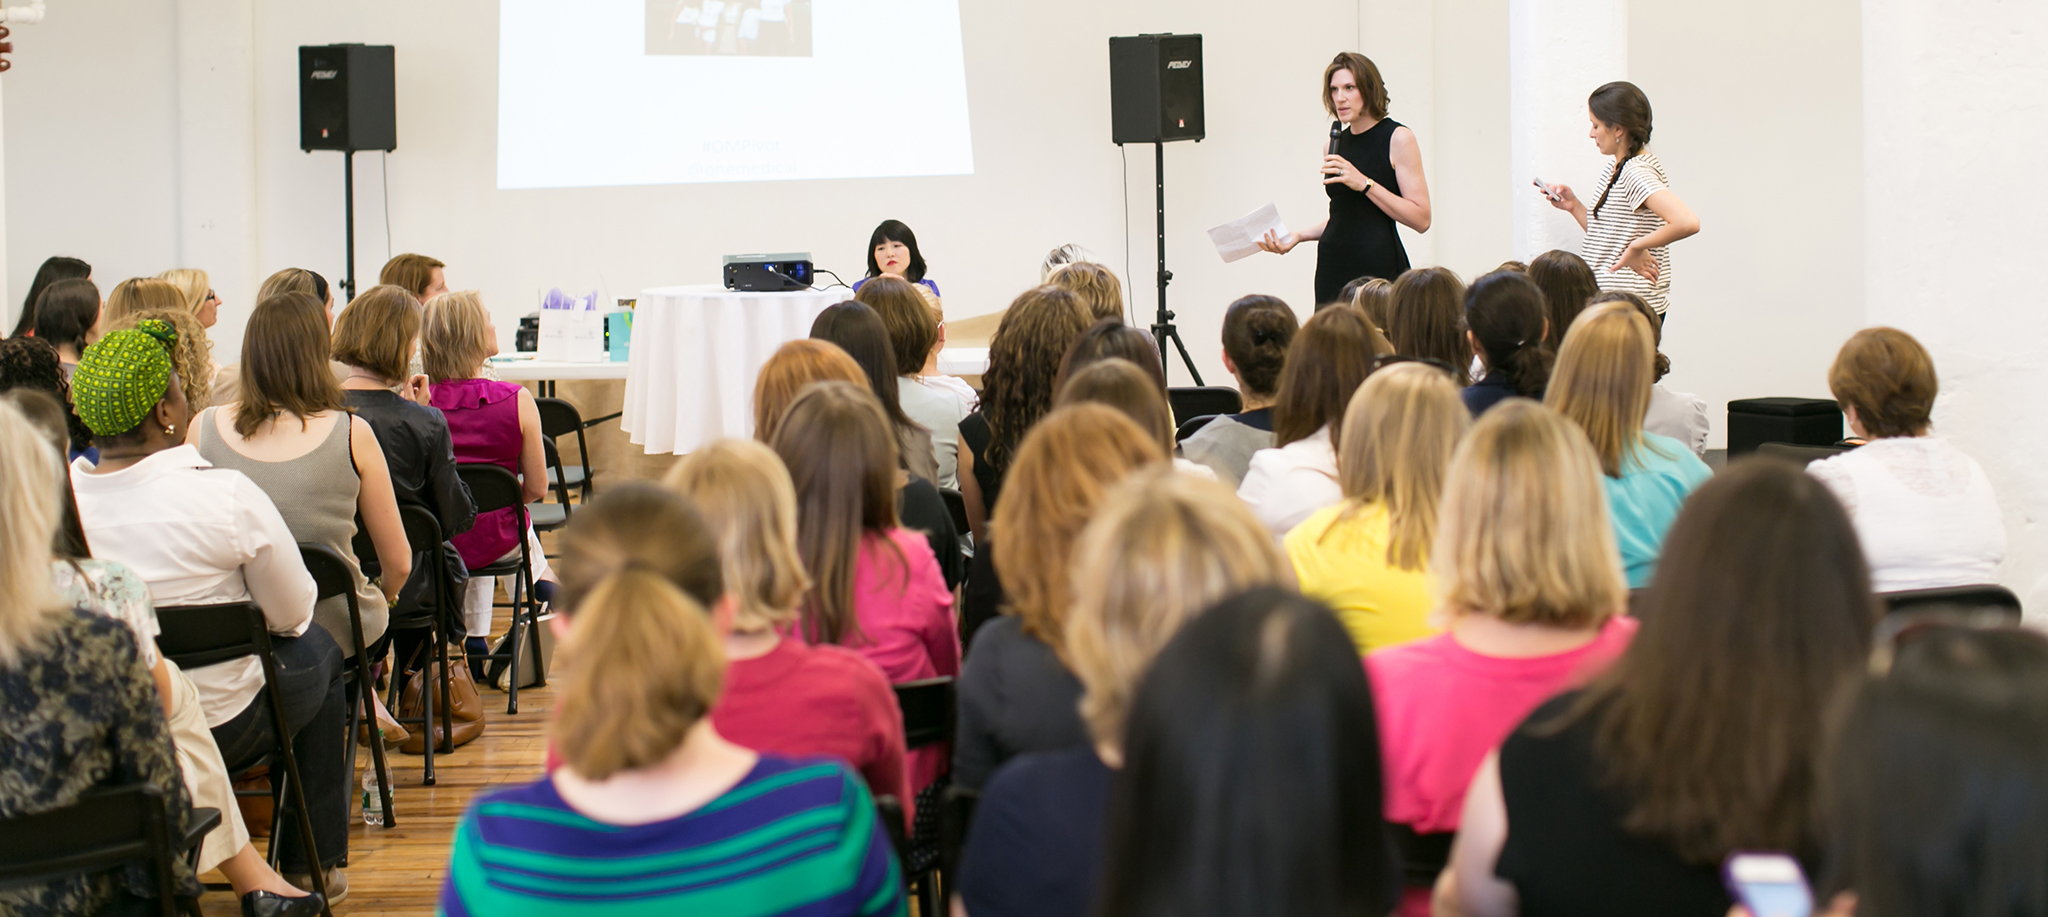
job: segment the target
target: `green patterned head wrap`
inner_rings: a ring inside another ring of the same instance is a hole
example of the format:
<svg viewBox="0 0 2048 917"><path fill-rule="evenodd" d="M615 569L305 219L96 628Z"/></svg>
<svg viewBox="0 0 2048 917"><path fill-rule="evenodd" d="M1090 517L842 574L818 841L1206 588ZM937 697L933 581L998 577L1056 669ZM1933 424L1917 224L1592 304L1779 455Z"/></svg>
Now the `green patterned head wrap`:
<svg viewBox="0 0 2048 917"><path fill-rule="evenodd" d="M170 349L177 342L176 330L161 320L145 320L137 328L112 331L84 351L70 381L75 413L96 436L112 436L125 433L138 427L167 392L172 369Z"/></svg>

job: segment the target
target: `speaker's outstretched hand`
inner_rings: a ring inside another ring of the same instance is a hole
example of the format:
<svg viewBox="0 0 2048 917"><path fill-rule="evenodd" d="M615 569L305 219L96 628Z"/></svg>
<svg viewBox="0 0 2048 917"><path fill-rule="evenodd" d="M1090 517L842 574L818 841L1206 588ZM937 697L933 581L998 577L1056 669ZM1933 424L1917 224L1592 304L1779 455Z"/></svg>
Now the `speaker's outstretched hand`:
<svg viewBox="0 0 2048 917"><path fill-rule="evenodd" d="M1257 242L1258 247L1264 251L1284 255L1293 249L1300 240L1295 234L1290 233L1283 237L1272 230L1268 230Z"/></svg>

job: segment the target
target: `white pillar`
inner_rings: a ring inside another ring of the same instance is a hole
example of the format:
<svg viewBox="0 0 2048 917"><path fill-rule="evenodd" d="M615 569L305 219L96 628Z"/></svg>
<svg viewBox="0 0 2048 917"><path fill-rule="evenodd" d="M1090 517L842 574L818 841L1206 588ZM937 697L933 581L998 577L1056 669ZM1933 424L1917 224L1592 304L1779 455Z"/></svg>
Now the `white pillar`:
<svg viewBox="0 0 2048 917"><path fill-rule="evenodd" d="M1900 327L1931 350L1943 389L1933 415L1936 431L1983 464L2004 512L2009 550L1999 580L2017 592L2035 623L2048 613L2048 467L2048 425L2040 424L2036 393L2048 388L2048 304L2039 269L2048 238L2038 216L2048 209L2048 187L2034 179L2048 134L2041 103L2048 95L2048 6L1995 0L1863 0L1863 38L1866 303L1869 323Z"/></svg>
<svg viewBox="0 0 2048 917"><path fill-rule="evenodd" d="M1587 134L1585 98L1604 82L1625 78L1628 66L1626 0L1509 0L1511 174L1506 192L1513 196L1514 256L1524 260L1553 248L1576 251L1582 234L1570 216L1549 206L1530 183L1534 179L1570 185L1585 198L1604 165Z"/></svg>
<svg viewBox="0 0 2048 917"><path fill-rule="evenodd" d="M257 224L256 101L254 49L254 0L179 0L177 7L178 210L178 266L205 269L224 304L219 324L209 334L219 363L235 362L242 332L264 274L259 259ZM295 131L296 125L269 125L269 129Z"/></svg>

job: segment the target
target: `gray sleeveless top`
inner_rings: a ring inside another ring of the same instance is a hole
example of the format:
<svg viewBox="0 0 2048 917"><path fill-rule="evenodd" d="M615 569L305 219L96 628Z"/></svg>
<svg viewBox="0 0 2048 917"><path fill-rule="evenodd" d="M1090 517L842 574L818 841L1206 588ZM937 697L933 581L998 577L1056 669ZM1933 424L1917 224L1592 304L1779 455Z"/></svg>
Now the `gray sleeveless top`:
<svg viewBox="0 0 2048 917"><path fill-rule="evenodd" d="M351 414L340 413L329 435L309 453L289 461L269 462L252 459L234 450L220 435L213 415L220 409L209 407L195 421L200 430L199 453L214 466L243 472L271 498L296 541L327 546L346 560L354 580L366 646L376 641L386 630L389 613L382 592L368 583L352 550L361 481L350 451ZM347 658L354 654L345 598L334 596L320 601L315 608L314 621L328 630Z"/></svg>

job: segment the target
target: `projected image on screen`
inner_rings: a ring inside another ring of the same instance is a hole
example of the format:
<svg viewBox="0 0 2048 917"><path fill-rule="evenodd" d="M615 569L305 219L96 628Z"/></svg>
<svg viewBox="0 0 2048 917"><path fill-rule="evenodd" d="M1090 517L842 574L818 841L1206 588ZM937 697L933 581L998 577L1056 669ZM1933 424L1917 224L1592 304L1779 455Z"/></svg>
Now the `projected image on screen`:
<svg viewBox="0 0 2048 917"><path fill-rule="evenodd" d="M647 20L645 39L646 54L654 55L811 56L811 0L646 0Z"/></svg>
<svg viewBox="0 0 2048 917"><path fill-rule="evenodd" d="M577 0L500 0L497 188L520 189L717 182L959 175L973 172L958 0Z"/></svg>

